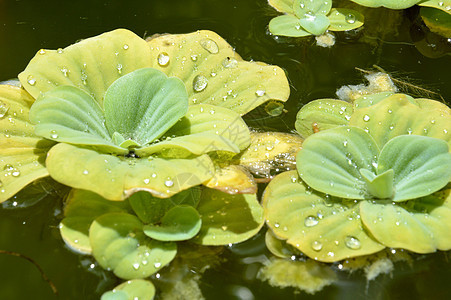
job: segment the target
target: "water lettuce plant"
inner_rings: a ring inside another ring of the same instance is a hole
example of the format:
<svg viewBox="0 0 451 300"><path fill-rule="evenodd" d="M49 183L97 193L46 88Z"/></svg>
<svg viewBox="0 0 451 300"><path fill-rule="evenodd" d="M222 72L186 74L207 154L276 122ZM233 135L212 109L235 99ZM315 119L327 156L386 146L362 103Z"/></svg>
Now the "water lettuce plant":
<svg viewBox="0 0 451 300"><path fill-rule="evenodd" d="M364 18L360 13L351 9L337 8L332 8L332 0L319 1L315 0L269 0L270 5L279 11L285 14L272 19L269 24L269 30L272 34L293 37L300 37L312 35L318 36L322 35L328 31L345 31L354 29L363 25Z"/></svg>
<svg viewBox="0 0 451 300"><path fill-rule="evenodd" d="M324 99L311 102L298 113L296 128L306 138L297 156L297 170L280 174L268 185L263 197L266 218L272 234L266 239L274 252L283 254L284 247L273 239L284 241L292 247L314 259L326 262L333 262L347 258L375 253L387 247L401 248L420 253L451 249L449 234L451 209L450 202L450 190L446 187L451 179L451 156L449 152L451 119L449 107L439 102L426 99L414 99L406 95L388 92L362 97L351 104L340 100Z"/></svg>
<svg viewBox="0 0 451 300"><path fill-rule="evenodd" d="M31 182L48 175L65 185L92 191L112 200L123 200L138 191L147 191L158 197L169 197L181 191L214 178L215 166L209 155L216 152L237 154L250 144L249 129L240 117L260 104L271 99L286 101L289 94L288 82L281 68L260 63L243 61L224 40L214 33L203 31L182 35L164 35L152 38L147 42L127 30L120 29L78 42L64 49L39 51L19 77L22 87L0 86L1 157L3 167L0 200L4 201Z"/></svg>
<svg viewBox="0 0 451 300"><path fill-rule="evenodd" d="M263 225L263 210L254 194L244 194L230 195L214 189L206 189L202 190L197 186L165 199L157 198L146 192L141 191L122 201L110 201L90 191L73 189L67 199L64 213L65 217L59 226L62 237L68 246L80 253L93 255L102 267L113 271L118 277L129 280L149 277L173 260L177 252L177 242L188 241L203 245L211 245L215 246L241 242L255 235Z"/></svg>
<svg viewBox="0 0 451 300"><path fill-rule="evenodd" d="M351 1L363 6L372 7L384 7L392 9L405 9L410 7L414 5L418 5L423 6L436 8L442 10L446 12L451 13L451 1L447 0L442 1L438 0L351 0Z"/></svg>

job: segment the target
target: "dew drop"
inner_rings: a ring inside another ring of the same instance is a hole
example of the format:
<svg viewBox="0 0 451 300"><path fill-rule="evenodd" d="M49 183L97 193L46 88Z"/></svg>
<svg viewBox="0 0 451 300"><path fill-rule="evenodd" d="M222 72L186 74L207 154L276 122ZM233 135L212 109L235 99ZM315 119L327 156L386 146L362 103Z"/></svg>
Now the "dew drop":
<svg viewBox="0 0 451 300"><path fill-rule="evenodd" d="M150 180L151 179L147 178L142 181L146 184L149 184Z"/></svg>
<svg viewBox="0 0 451 300"><path fill-rule="evenodd" d="M159 54L157 58L157 61L160 66L167 66L169 63L170 59L169 55L165 52L163 52Z"/></svg>
<svg viewBox="0 0 451 300"><path fill-rule="evenodd" d="M320 251L321 250L323 246L321 242L317 241L313 241L311 245L312 249L316 251Z"/></svg>
<svg viewBox="0 0 451 300"><path fill-rule="evenodd" d="M19 177L20 175L21 174L19 169L15 168L11 171L11 175L14 177Z"/></svg>
<svg viewBox="0 0 451 300"><path fill-rule="evenodd" d="M27 78L27 81L29 85L34 86L36 83L36 79L31 75L30 74Z"/></svg>
<svg viewBox="0 0 451 300"><path fill-rule="evenodd" d="M53 139L57 139L58 137L57 131L56 130L52 130L51 132L50 130L50 137Z"/></svg>
<svg viewBox="0 0 451 300"><path fill-rule="evenodd" d="M275 224L274 222L274 226L275 228L279 228L280 226L280 224L276 222Z"/></svg>
<svg viewBox="0 0 451 300"><path fill-rule="evenodd" d="M87 78L88 78L87 74L82 71L81 74L81 79L83 84L86 85L87 85Z"/></svg>
<svg viewBox="0 0 451 300"><path fill-rule="evenodd" d="M155 263L154 264L155 269L156 268L160 268L161 267L161 263L157 262Z"/></svg>
<svg viewBox="0 0 451 300"><path fill-rule="evenodd" d="M58 54L62 54L63 53L63 49L62 48L58 48L57 51Z"/></svg>
<svg viewBox="0 0 451 300"><path fill-rule="evenodd" d="M169 179L165 180L164 185L167 187L171 187L175 184L174 183L171 179L167 178Z"/></svg>
<svg viewBox="0 0 451 300"><path fill-rule="evenodd" d="M345 18L345 21L349 24L354 24L356 22L356 18L355 15L354 15L350 13L351 14L347 14Z"/></svg>
<svg viewBox="0 0 451 300"><path fill-rule="evenodd" d="M344 141L343 144L344 147L347 147L348 142L346 141Z"/></svg>
<svg viewBox="0 0 451 300"><path fill-rule="evenodd" d="M318 219L316 217L312 216L307 216L309 217L306 217L304 221L304 225L308 227L312 227L318 224Z"/></svg>
<svg viewBox="0 0 451 300"><path fill-rule="evenodd" d="M3 169L5 171L12 171L14 168L12 165L8 164L6 164Z"/></svg>
<svg viewBox="0 0 451 300"><path fill-rule="evenodd" d="M10 107L7 103L4 103L4 102L0 100L0 119L4 118L6 115Z"/></svg>
<svg viewBox="0 0 451 300"><path fill-rule="evenodd" d="M222 228L221 229L224 231L225 231L229 228L228 227L224 225L220 227Z"/></svg>
<svg viewBox="0 0 451 300"><path fill-rule="evenodd" d="M264 96L266 93L266 91L261 89L260 89L256 91L255 94L260 97Z"/></svg>
<svg viewBox="0 0 451 300"><path fill-rule="evenodd" d="M39 54L42 55L46 54L46 51L44 49L40 49Z"/></svg>
<svg viewBox="0 0 451 300"><path fill-rule="evenodd" d="M84 170L83 173L85 175L89 174L89 171L88 170Z"/></svg>
<svg viewBox="0 0 451 300"><path fill-rule="evenodd" d="M201 75L197 75L193 80L193 88L196 92L200 92L204 90L207 86L208 84L208 80L205 76Z"/></svg>
<svg viewBox="0 0 451 300"><path fill-rule="evenodd" d="M117 66L117 70L119 74L122 74L122 70L123 68L122 64L118 64Z"/></svg>
<svg viewBox="0 0 451 300"><path fill-rule="evenodd" d="M363 118L363 121L368 122L370 120L370 116L365 114Z"/></svg>
<svg viewBox="0 0 451 300"><path fill-rule="evenodd" d="M345 245L349 248L353 250L357 250L361 248L361 244L360 240L355 237L351 236L346 236L345 241Z"/></svg>
<svg viewBox="0 0 451 300"><path fill-rule="evenodd" d="M443 5L444 7L444 3L445 2L442 1L438 2L438 5L442 7Z"/></svg>
<svg viewBox="0 0 451 300"><path fill-rule="evenodd" d="M207 38L200 40L200 45L206 50L210 53L212 54L216 54L219 52L219 48L216 42L211 39Z"/></svg>
<svg viewBox="0 0 451 300"><path fill-rule="evenodd" d="M126 44L124 44L123 48L124 50L128 50L129 48L130 47Z"/></svg>
<svg viewBox="0 0 451 300"><path fill-rule="evenodd" d="M191 60L193 61L197 61L197 59L198 55L191 55Z"/></svg>
<svg viewBox="0 0 451 300"><path fill-rule="evenodd" d="M62 67L61 68L61 72L65 75L63 76L68 77L69 73L70 73L69 69L65 66L64 66Z"/></svg>
<svg viewBox="0 0 451 300"><path fill-rule="evenodd" d="M238 62L235 58L230 57L226 57L222 62L222 65L226 68L233 68L237 66Z"/></svg>
<svg viewBox="0 0 451 300"><path fill-rule="evenodd" d="M138 270L140 266L140 264L139 263L135 263L134 265L133 263L133 268L136 270Z"/></svg>

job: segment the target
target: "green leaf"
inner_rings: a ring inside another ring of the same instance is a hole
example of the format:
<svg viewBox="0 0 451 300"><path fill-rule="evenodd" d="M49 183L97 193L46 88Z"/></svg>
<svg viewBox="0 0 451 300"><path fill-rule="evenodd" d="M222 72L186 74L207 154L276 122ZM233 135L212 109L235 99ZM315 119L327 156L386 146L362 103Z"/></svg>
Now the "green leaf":
<svg viewBox="0 0 451 300"><path fill-rule="evenodd" d="M0 202L7 200L33 181L48 176L48 172L44 164L45 158L48 151L54 144L54 142L43 139L34 134L35 126L29 122L29 111L34 99L25 91L18 87L6 85L0 85L0 188Z"/></svg>
<svg viewBox="0 0 451 300"><path fill-rule="evenodd" d="M319 14L326 15L330 12L332 5L332 1L328 0L294 0L293 3L293 9L295 14L298 18L302 18L306 15L313 14Z"/></svg>
<svg viewBox="0 0 451 300"><path fill-rule="evenodd" d="M134 279L145 278L153 274L166 265L175 257L177 251L175 243L168 243L152 240L144 235L142 228L143 225L137 217L124 213L108 213L97 218L91 225L89 232L90 243L92 247L92 253L95 258L103 268L113 270L114 274L123 279Z"/></svg>
<svg viewBox="0 0 451 300"><path fill-rule="evenodd" d="M214 166L208 155L178 159L154 157L144 158L131 158L108 155L94 150L61 143L55 146L49 151L46 163L47 168L52 178L59 182L72 187L93 191L105 198L111 200L122 200L139 191L147 191L156 197L167 198L181 191L200 184L214 176Z"/></svg>
<svg viewBox="0 0 451 300"><path fill-rule="evenodd" d="M270 22L269 27L269 31L274 35L294 37L302 37L311 35L311 33L302 28L300 24L300 20L296 16L290 15L284 15L273 18Z"/></svg>
<svg viewBox="0 0 451 300"><path fill-rule="evenodd" d="M430 253L438 250L447 251L451 249L451 237L448 230L451 226L451 208L450 189L422 198L403 203L403 205L393 205L390 200L385 203L381 202L361 201L360 206L362 221L374 237L381 243L388 247L405 249L419 253Z"/></svg>
<svg viewBox="0 0 451 300"><path fill-rule="evenodd" d="M141 145L145 145L160 137L182 117L186 114L188 107L188 97L182 81L177 78L169 78L162 72L158 70L150 68L135 71L128 74L113 82L106 92L104 101L106 125L111 135L115 132L121 133L124 138L136 141Z"/></svg>
<svg viewBox="0 0 451 300"><path fill-rule="evenodd" d="M438 139L420 136L408 135L403 135L394 138L386 143L381 151L378 162L377 173L380 174L388 170L393 169L394 173L394 185L396 190L393 201L403 201L428 195L444 187L451 180L451 154L445 141Z"/></svg>
<svg viewBox="0 0 451 300"><path fill-rule="evenodd" d="M293 5L293 0L268 0L268 3L277 10L281 12L289 13L290 14L294 14Z"/></svg>
<svg viewBox="0 0 451 300"><path fill-rule="evenodd" d="M449 14L451 14L451 0L445 0L441 1L433 0L424 0L417 4L421 6L429 7L441 10ZM424 21L424 16L423 9L422 10L421 8L420 13ZM427 14L434 14L438 15L438 13L435 13L431 11L433 10L429 10ZM429 24L426 23L426 24L429 28Z"/></svg>
<svg viewBox="0 0 451 300"><path fill-rule="evenodd" d="M159 222L168 211L175 206L180 205L189 205L193 207L196 207L199 201L201 192L199 187L194 187L180 192L169 198L164 199L158 198L147 192L138 192L132 195L128 200L134 211L144 224Z"/></svg>
<svg viewBox="0 0 451 300"><path fill-rule="evenodd" d="M289 244L313 259L325 262L333 262L342 260L347 258L371 254L381 250L385 247L371 237L362 226L358 204L353 201L344 204L342 199L336 199L314 191L303 182L295 171L289 171L276 176L267 187L263 196L262 202L264 209L266 222L270 229L278 239L285 240Z"/></svg>
<svg viewBox="0 0 451 300"><path fill-rule="evenodd" d="M169 35L162 35L152 38L148 42L150 49L152 67L162 71L169 76L179 77L184 83L189 96L189 104L195 104L204 103L228 108L242 115L250 111L261 104L272 99L283 101L288 100L290 89L285 73L280 67L269 65L259 62L248 62L243 60L226 41L214 32L202 30L187 34Z"/></svg>
<svg viewBox="0 0 451 300"><path fill-rule="evenodd" d="M359 128L347 126L342 126L314 134L306 139L303 144L303 149L298 152L297 159L297 168L301 177L308 185L317 190L334 196L346 198L365 199L365 182L360 172L360 169L374 170L373 164L377 161L378 148L373 139L363 130Z"/></svg>
<svg viewBox="0 0 451 300"><path fill-rule="evenodd" d="M124 154L128 151L113 144L110 136L104 124L105 120L103 112L96 101L89 95L81 89L71 86L61 86L40 95L30 110L30 121L36 125L35 133L47 139L79 145L89 145L96 146L106 152L111 152L119 154Z"/></svg>
<svg viewBox="0 0 451 300"><path fill-rule="evenodd" d="M440 35L446 38L451 38L451 2L450 0L448 6L449 8L447 12L444 8L444 4L441 8L443 11L433 8L422 7L420 11L420 15L423 21L426 25L431 31ZM436 1L433 2L437 3Z"/></svg>
<svg viewBox="0 0 451 300"><path fill-rule="evenodd" d="M181 157L192 154L200 155L214 151L227 151L235 153L239 153L240 149L244 149L250 144L250 134L249 129L246 124L238 114L228 109L205 104L201 104L194 106L190 106L187 114L168 131L162 139L162 141L143 148L136 149L135 153L140 156L147 156L154 153L165 152L170 156L172 151L177 157Z"/></svg>
<svg viewBox="0 0 451 300"><path fill-rule="evenodd" d="M229 109L206 104L201 104L194 106L190 106L185 117L175 124L166 134L167 136L178 137L189 135L196 135L192 140L199 142L204 141L201 145L206 148L201 153L222 150L236 152L236 145L241 150L248 148L250 141L250 132L248 127L239 114ZM208 141L205 137L197 141L196 137L202 137L203 134L208 134L210 141L207 145L206 142ZM222 144L229 144L228 148L223 148ZM212 135L220 136L218 138L213 138Z"/></svg>
<svg viewBox="0 0 451 300"><path fill-rule="evenodd" d="M392 198L394 190L393 189L393 181L394 173L392 169L390 169L380 174L376 175L370 171L366 169L360 169L361 174L366 183L367 192L371 195L379 199L383 199Z"/></svg>
<svg viewBox="0 0 451 300"><path fill-rule="evenodd" d="M379 7L383 6L387 8L394 9L403 9L408 8L422 1L423 0L350 0L358 4L369 7Z"/></svg>
<svg viewBox="0 0 451 300"><path fill-rule="evenodd" d="M389 97L390 96L394 95L394 93L392 92L381 92L377 93L366 95L361 96L354 100L353 104L355 109L368 107L376 104ZM402 96L404 97L411 102L414 103L414 99L407 95Z"/></svg>
<svg viewBox="0 0 451 300"><path fill-rule="evenodd" d="M124 75L138 69L149 67L151 58L148 46L145 41L130 31L123 29L118 29L100 35L83 40L64 49L52 50L41 49L30 62L26 69L18 75L23 87L35 98L57 86L70 85L81 88L94 97L101 107L103 107L103 98L107 89L115 80Z"/></svg>
<svg viewBox="0 0 451 300"><path fill-rule="evenodd" d="M133 300L137 299L148 300L152 300L155 295L155 288L151 281L139 279L133 279L135 280L130 280L123 283L117 286L111 291L106 292L101 296L101 300L114 300L118 299L123 300Z"/></svg>
<svg viewBox="0 0 451 300"><path fill-rule="evenodd" d="M202 183L207 187L219 190L226 193L233 194L239 193L246 194L255 194L257 191L257 185L253 177L247 169L242 166L232 164L221 167L219 163L216 167L216 171L214 177L207 182Z"/></svg>
<svg viewBox="0 0 451 300"><path fill-rule="evenodd" d="M435 104L436 101L430 100L421 100L422 106L413 102L417 102L410 97L402 94L394 94L373 105L364 108L356 109L351 118L349 125L359 127L365 129L374 139L380 149L391 139L397 136L407 134L427 136L442 139L451 144L451 121L449 109ZM429 105L427 101L432 101Z"/></svg>
<svg viewBox="0 0 451 300"><path fill-rule="evenodd" d="M313 100L302 107L302 109L297 113L295 125L296 130L302 137L306 138L317 131L325 130L328 129L343 125L348 125L350 119L353 112L353 106L345 101L329 99Z"/></svg>
<svg viewBox="0 0 451 300"><path fill-rule="evenodd" d="M327 16L330 22L330 26L329 26L328 30L335 31L345 31L355 29L361 27L364 23L364 16L357 11L351 9L341 8L333 8L330 12L328 16Z"/></svg>
<svg viewBox="0 0 451 300"><path fill-rule="evenodd" d="M200 230L202 223L199 213L193 207L185 205L179 205L169 209L161 220L161 225L145 225L143 228L145 234L154 239L161 241L181 241L193 238Z"/></svg>
<svg viewBox="0 0 451 300"><path fill-rule="evenodd" d="M299 20L299 24L307 31L313 34L314 35L320 35L326 32L327 28L329 27L330 23L329 19L325 15L321 14L306 14Z"/></svg>
<svg viewBox="0 0 451 300"><path fill-rule="evenodd" d="M128 212L131 210L127 201L122 201L120 202L107 200L100 196L92 192L83 190L72 189L66 200L64 212L65 217L61 222L59 226L61 236L67 245L73 250L83 254L91 254L92 249L89 240L89 229L93 221L98 217L104 214L114 212Z"/></svg>
<svg viewBox="0 0 451 300"><path fill-rule="evenodd" d="M263 215L263 210L258 201L255 194L238 194L232 195L208 188L203 191L199 205L197 210L201 216L202 222L201 230L194 240L197 243L204 245L226 245L230 243L238 243L247 240L256 234L263 225L264 220Z"/></svg>

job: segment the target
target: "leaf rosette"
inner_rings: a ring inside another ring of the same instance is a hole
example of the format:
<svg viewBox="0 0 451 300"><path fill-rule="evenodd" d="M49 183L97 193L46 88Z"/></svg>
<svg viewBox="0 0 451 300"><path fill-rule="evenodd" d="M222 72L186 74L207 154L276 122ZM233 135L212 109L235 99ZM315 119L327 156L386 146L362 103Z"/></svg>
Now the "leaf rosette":
<svg viewBox="0 0 451 300"><path fill-rule="evenodd" d="M13 180L3 180L2 202L7 199L30 182L47 175L66 185L93 191L110 200L123 200L139 190L147 191L158 197L169 197L179 192L212 179L216 169L209 155L216 151L235 154L247 147L250 142L249 130L240 116L262 103L271 99L286 101L290 90L284 72L278 67L243 61L224 40L212 32L204 31L186 35L161 36L147 42L127 30L120 29L80 41L64 49L39 51L19 77L23 88L13 92L2 89L2 103L6 116L19 106L20 117L2 118L0 121L14 119L15 126L4 130L5 137L0 140L8 145L1 156L5 171ZM194 78L199 78L198 70L218 74L202 92L193 83ZM187 55L202 58L202 65L184 66L174 62ZM172 56L171 64L162 65L160 53L152 46L160 43ZM198 47L190 47L192 53L186 53L187 48L167 46L166 39L175 39ZM234 88L230 98L215 102L210 92L214 90L227 95ZM233 58L230 65L224 66L224 60ZM30 157L24 157L26 148L30 148ZM20 157L14 152L23 149Z"/></svg>
<svg viewBox="0 0 451 300"><path fill-rule="evenodd" d="M276 177L269 185L264 195L263 203L268 224L274 235L268 242L276 253L282 253L280 242L285 242L313 258L327 262L374 253L386 247L401 248L420 253L451 249L451 241L447 232L450 228L449 192L446 188L451 178L451 155L449 151L449 139L450 119L449 108L441 103L426 99L416 99L400 94L377 94L357 99L353 105L342 101L326 99L312 102L299 112L296 127L306 138L297 156L297 172L287 172Z"/></svg>
<svg viewBox="0 0 451 300"><path fill-rule="evenodd" d="M269 29L272 34L293 37L300 37L312 35L319 36L324 34L327 30L332 31L345 31L355 29L363 25L364 17L358 12L352 9L338 8L332 8L332 1L300 0L270 0L268 4L285 14L272 19L269 24Z"/></svg>

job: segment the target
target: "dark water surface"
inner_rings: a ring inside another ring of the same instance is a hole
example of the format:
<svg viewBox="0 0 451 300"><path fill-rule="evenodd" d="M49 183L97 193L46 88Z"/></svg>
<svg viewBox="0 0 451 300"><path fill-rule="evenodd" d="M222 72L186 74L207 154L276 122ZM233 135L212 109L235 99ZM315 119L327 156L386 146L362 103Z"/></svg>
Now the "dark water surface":
<svg viewBox="0 0 451 300"><path fill-rule="evenodd" d="M369 22L364 30L354 34L337 34L337 45L328 49L315 46L314 39L276 39L267 33L267 24L277 13L263 0L182 0L110 1L0 0L0 81L17 77L37 51L42 48L54 49L67 46L78 40L118 28L127 28L144 37L157 33L186 33L201 29L213 30L227 40L244 59L276 64L286 70L292 89L290 98L286 105L287 113L282 116L270 118L262 109L250 113L245 119L252 126L268 130L293 131L296 112L306 103L317 98L335 98L335 91L344 84L358 84L363 82L362 74L355 67L368 70L375 64L403 80L431 90L433 99L444 99L449 105L451 97L451 69L450 42L441 40L433 45L420 44L424 35L415 24L416 8L401 12L371 9L367 12L377 15L377 22ZM32 202L41 196L30 193L4 203L0 213L0 250L17 252L34 260L57 287L60 297L56 297L35 266L25 259L0 253L0 299L98 299L102 293L119 283L116 278L96 265L92 258L77 255L67 249L61 239L57 227L61 217L61 202L58 196L50 195L33 205L21 208L21 201ZM259 265L242 262L245 256L256 256L266 253L261 249L263 239L257 237L242 247L249 247L245 255L227 252L228 261L218 268L206 272L201 287L206 299L240 299L233 293L234 287L246 287L256 299L451 299L451 265L447 252L418 257L413 266L395 263L395 271L392 275L382 275L368 284L359 271L351 275L342 274L338 283L313 296L290 289L276 289L250 276ZM415 46L414 41L418 45L427 56L423 55ZM381 34L383 25L387 27L388 33Z"/></svg>

